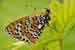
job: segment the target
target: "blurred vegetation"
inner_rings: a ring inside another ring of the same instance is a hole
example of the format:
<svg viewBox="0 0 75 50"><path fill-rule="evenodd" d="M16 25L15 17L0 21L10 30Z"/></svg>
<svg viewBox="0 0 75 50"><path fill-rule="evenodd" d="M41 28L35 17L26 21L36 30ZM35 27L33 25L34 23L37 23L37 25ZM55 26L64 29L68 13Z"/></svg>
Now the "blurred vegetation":
<svg viewBox="0 0 75 50"><path fill-rule="evenodd" d="M74 18L75 14L74 14L75 12L75 1L73 0L50 0L50 2L47 0L0 0L0 50L64 50L62 49L67 50L75 50L75 16ZM45 29L41 35L39 40L36 44L28 45L22 45L25 44L17 40L15 40L10 37L6 34L4 29L7 25L13 21L23 17L23 16L30 15L33 13L35 7L36 9L37 7L37 11L40 10L38 11L42 11L43 8L47 8L49 7L51 11L50 15L51 17L50 25L45 27L44 29Z"/></svg>

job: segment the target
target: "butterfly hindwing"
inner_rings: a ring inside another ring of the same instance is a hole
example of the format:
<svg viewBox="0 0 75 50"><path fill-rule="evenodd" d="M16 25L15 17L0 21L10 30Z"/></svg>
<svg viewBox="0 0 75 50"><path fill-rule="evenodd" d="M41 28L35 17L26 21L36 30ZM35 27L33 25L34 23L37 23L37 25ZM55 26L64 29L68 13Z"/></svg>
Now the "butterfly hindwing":
<svg viewBox="0 0 75 50"><path fill-rule="evenodd" d="M41 33L44 28L46 23L48 23L49 19L48 21L49 18L49 15L47 13L46 15L34 16L27 16L19 19L9 24L6 28L6 32L11 36L16 39L29 43L32 43L30 42L35 43L36 43L36 42L39 38Z"/></svg>

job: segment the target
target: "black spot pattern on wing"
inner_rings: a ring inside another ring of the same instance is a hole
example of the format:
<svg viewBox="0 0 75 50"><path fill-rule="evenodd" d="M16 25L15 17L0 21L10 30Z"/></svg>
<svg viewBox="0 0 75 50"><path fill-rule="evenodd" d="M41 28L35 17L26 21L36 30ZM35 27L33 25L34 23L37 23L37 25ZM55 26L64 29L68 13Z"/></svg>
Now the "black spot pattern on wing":
<svg viewBox="0 0 75 50"><path fill-rule="evenodd" d="M19 19L9 24L6 28L7 29L5 29L8 34L14 38L28 43L37 43L35 42L39 39L40 35L44 29L45 25L48 24L49 24L50 18L49 14L49 10L45 10L47 11L44 13L47 13L39 16L27 16Z"/></svg>

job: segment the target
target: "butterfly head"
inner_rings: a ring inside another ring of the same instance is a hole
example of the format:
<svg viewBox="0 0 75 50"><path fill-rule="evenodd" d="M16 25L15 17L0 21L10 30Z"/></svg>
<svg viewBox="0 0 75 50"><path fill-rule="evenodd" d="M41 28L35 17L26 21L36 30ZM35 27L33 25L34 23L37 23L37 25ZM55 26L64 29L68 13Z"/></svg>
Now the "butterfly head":
<svg viewBox="0 0 75 50"><path fill-rule="evenodd" d="M43 8L45 9L43 15L44 19L45 17L44 22L49 25L49 21L51 20L49 13L50 15L50 9L48 8Z"/></svg>

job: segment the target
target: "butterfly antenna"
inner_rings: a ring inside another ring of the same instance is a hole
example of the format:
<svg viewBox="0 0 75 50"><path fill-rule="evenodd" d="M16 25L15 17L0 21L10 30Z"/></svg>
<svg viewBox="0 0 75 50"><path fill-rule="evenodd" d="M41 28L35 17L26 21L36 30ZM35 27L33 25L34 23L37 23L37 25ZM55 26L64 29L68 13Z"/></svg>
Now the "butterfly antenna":
<svg viewBox="0 0 75 50"><path fill-rule="evenodd" d="M51 0L48 0L48 8L50 8L50 4Z"/></svg>

